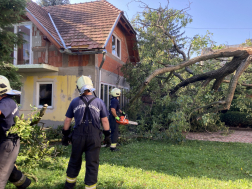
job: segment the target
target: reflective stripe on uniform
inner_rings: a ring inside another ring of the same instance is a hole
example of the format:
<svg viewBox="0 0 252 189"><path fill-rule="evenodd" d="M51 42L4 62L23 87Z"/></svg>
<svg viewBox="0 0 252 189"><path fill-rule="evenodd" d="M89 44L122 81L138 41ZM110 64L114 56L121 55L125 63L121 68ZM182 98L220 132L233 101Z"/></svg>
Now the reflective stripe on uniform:
<svg viewBox="0 0 252 189"><path fill-rule="evenodd" d="M17 186L17 187L22 185L26 180L26 177L23 173L22 176L23 177L19 178L21 179L15 182L12 183L16 186Z"/></svg>
<svg viewBox="0 0 252 189"><path fill-rule="evenodd" d="M113 143L109 146L112 148L116 148L117 143Z"/></svg>
<svg viewBox="0 0 252 189"><path fill-rule="evenodd" d="M71 178L67 176L66 177L66 181L69 183L75 183L77 179L77 177L73 178Z"/></svg>
<svg viewBox="0 0 252 189"><path fill-rule="evenodd" d="M96 189L96 184L92 185L85 185L85 189Z"/></svg>

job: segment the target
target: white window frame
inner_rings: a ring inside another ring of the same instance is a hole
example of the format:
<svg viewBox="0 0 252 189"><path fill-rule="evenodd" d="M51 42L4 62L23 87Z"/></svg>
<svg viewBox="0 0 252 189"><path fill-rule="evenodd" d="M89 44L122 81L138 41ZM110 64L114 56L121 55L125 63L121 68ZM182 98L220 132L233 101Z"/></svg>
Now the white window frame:
<svg viewBox="0 0 252 189"><path fill-rule="evenodd" d="M112 39L114 35L115 39L115 48L116 54L113 54L113 48L112 50L112 54L118 58L121 59L121 51L122 53L121 46L122 46L121 43L122 44L120 39L117 35L113 34L112 35ZM117 40L120 41L120 52L120 56L117 56ZM112 44L112 41L111 42Z"/></svg>
<svg viewBox="0 0 252 189"><path fill-rule="evenodd" d="M100 87L100 96L99 98L104 100L105 93L104 92L105 87L103 87L103 97L101 97L101 86L102 84L105 85L109 86L107 88L108 91L106 92L108 92L107 101L108 102L107 107L109 110L110 102L109 87L111 86L112 88L116 88L116 86L117 85L114 85L106 83L101 82ZM118 88L122 90L123 89L125 90L129 90L129 88L120 86L117 87ZM125 99L120 99L122 100L122 104L125 104L129 101L127 100L124 98ZM121 107L121 104L120 105Z"/></svg>
<svg viewBox="0 0 252 189"><path fill-rule="evenodd" d="M17 33L18 26L26 25L30 25L31 26L30 33L30 51L29 60L29 64L33 64L33 58L32 43L32 30L33 30L32 26L32 22L24 22L17 24L13 25L14 27L14 33ZM14 54L13 65L17 65L18 57L18 48L16 45L14 48Z"/></svg>
<svg viewBox="0 0 252 189"><path fill-rule="evenodd" d="M103 97L101 97L101 85L107 85L108 87L107 88L107 93L108 91L107 95L108 93L107 98L108 105L107 103L107 108L109 108L110 102L110 96L109 91L110 93L109 89L110 85L113 89L114 87L115 89L116 85L114 85L106 83L101 82L100 87L100 94L99 92L100 96L99 98L103 99L104 102L104 98L105 94L104 91L105 87L103 87Z"/></svg>
<svg viewBox="0 0 252 189"><path fill-rule="evenodd" d="M52 101L51 104L53 105L46 107L52 109L53 107L54 101L53 96L54 98L54 83L52 82L37 82L36 87L36 107L39 108L43 108L43 106L39 105L39 94L40 84L52 84L52 95L51 93L52 97Z"/></svg>

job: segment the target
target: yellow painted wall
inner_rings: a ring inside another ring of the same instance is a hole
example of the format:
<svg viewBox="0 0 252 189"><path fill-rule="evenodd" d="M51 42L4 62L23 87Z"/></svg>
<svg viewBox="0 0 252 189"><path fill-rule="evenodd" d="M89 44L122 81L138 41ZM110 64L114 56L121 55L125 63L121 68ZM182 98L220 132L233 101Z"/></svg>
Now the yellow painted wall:
<svg viewBox="0 0 252 189"><path fill-rule="evenodd" d="M24 74L23 81L21 108L20 113L26 113L24 114L30 113L31 107L30 109L30 104L32 105L36 105L37 97L38 99L37 88L37 82L53 82L53 108L49 109L47 109L46 113L43 117L42 120L60 121L64 121L66 112L71 100L78 96L78 92L76 90L76 81L77 79L75 75L57 76L59 75L53 76L42 76L44 75L36 76L25 76Z"/></svg>

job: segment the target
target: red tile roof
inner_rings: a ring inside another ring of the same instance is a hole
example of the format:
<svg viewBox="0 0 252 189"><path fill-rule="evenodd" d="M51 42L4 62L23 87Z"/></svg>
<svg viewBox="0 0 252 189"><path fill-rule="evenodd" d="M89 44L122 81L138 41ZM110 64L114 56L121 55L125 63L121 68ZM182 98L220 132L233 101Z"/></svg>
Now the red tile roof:
<svg viewBox="0 0 252 189"><path fill-rule="evenodd" d="M57 42L58 42L61 47L62 45L62 43L51 21L50 20L49 15L48 17L48 12L44 9L36 4L35 2L31 1L30 2L26 4L28 5L26 7L30 12L44 27L47 31L49 31L53 38L55 38Z"/></svg>
<svg viewBox="0 0 252 189"><path fill-rule="evenodd" d="M27 8L52 35L58 40L60 40L47 13L49 12L57 28L67 47L81 46L89 49L96 48L103 48L104 45L108 37L117 18L122 11L121 11L105 0L96 1L76 4L61 5L45 7L42 8L33 2L28 2Z"/></svg>

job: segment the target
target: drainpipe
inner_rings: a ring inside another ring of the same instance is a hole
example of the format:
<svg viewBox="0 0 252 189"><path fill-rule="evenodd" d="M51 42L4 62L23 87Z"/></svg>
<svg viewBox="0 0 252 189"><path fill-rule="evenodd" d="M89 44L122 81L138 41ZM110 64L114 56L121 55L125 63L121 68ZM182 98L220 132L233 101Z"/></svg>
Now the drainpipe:
<svg viewBox="0 0 252 189"><path fill-rule="evenodd" d="M106 54L107 52L105 48L102 54L103 54L103 56L102 60L98 69L98 87L99 85L98 90L98 96L100 99L100 95L101 91L100 92L101 84L101 69L105 61L106 57Z"/></svg>

